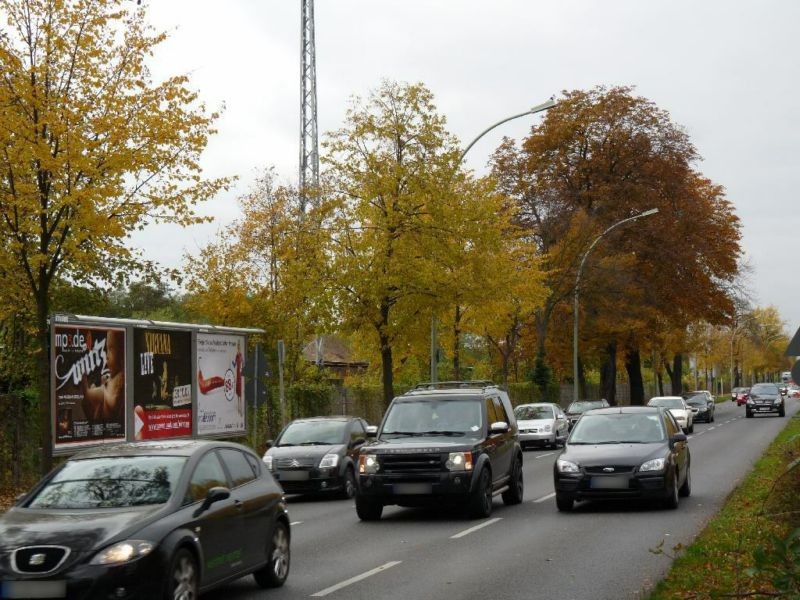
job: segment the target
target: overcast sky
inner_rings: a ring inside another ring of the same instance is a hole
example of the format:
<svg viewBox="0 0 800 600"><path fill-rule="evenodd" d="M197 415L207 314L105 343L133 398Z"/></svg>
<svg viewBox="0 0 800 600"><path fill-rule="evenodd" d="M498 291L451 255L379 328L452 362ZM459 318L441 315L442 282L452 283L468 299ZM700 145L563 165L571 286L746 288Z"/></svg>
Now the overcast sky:
<svg viewBox="0 0 800 600"><path fill-rule="evenodd" d="M597 85L632 85L686 129L704 160L697 167L715 182L724 186L743 224L743 247L754 271L751 281L757 303L778 306L791 336L800 325L800 211L798 207L800 148L800 53L797 40L800 1L775 1L577 0L550 2L489 0L321 0L315 3L319 136L341 126L352 95L365 96L384 79L424 83L432 92L450 130L465 144L492 123L536 105L562 90L585 89ZM185 72L210 107L226 106L202 163L208 176L239 175L237 188L208 203L202 210L216 219L215 224L182 230L164 226L150 228L133 240L150 257L170 266L181 266L184 252L194 253L239 214L236 197L248 188L258 170L274 165L282 182L297 184L299 144L300 0L149 0L150 21L159 29L171 31L171 37L156 53L153 70L156 78ZM481 174L503 135L522 139L538 117L528 117L506 124L480 141L469 153L466 164Z"/></svg>

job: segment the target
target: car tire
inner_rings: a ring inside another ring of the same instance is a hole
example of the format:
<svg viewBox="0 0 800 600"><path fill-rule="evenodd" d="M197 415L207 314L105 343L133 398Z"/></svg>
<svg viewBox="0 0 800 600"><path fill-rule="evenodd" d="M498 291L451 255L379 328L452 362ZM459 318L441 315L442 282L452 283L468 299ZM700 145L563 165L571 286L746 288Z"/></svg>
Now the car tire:
<svg viewBox="0 0 800 600"><path fill-rule="evenodd" d="M751 410L746 409L746 418L752 418L753 416L753 414Z"/></svg>
<svg viewBox="0 0 800 600"><path fill-rule="evenodd" d="M523 499L524 487L522 461L518 456L514 461L511 474L511 479L508 490L502 493L502 499L504 504L510 506L522 503Z"/></svg>
<svg viewBox="0 0 800 600"><path fill-rule="evenodd" d="M184 598L197 598L199 585L199 573L195 556L187 548L181 548L173 555L168 572L168 578L164 598L167 600L181 600Z"/></svg>
<svg viewBox="0 0 800 600"><path fill-rule="evenodd" d="M694 432L694 421L692 421L690 425L689 425L686 432L690 434Z"/></svg>
<svg viewBox="0 0 800 600"><path fill-rule="evenodd" d="M275 525L268 549L268 564L253 573L256 583L263 588L274 588L281 587L285 582L288 576L290 567L290 540L288 526L282 521L278 521Z"/></svg>
<svg viewBox="0 0 800 600"><path fill-rule="evenodd" d="M572 512L574 505L574 500L572 497L564 495L556 494L556 503L557 509L561 512Z"/></svg>
<svg viewBox="0 0 800 600"><path fill-rule="evenodd" d="M361 496L357 494L356 497L356 511L359 518L364 521L379 521L382 515L383 507L382 502L365 496Z"/></svg>
<svg viewBox="0 0 800 600"><path fill-rule="evenodd" d="M687 466L686 474L684 482L679 489L679 497L689 497L691 493L691 466L690 462Z"/></svg>
<svg viewBox="0 0 800 600"><path fill-rule="evenodd" d="M785 408L783 404L782 404L778 412L779 417L785 417Z"/></svg>
<svg viewBox="0 0 800 600"><path fill-rule="evenodd" d="M356 493L356 481L353 467L350 466L346 467L342 490L340 494L343 499L352 499Z"/></svg>
<svg viewBox="0 0 800 600"><path fill-rule="evenodd" d="M664 507L668 509L677 509L679 504L679 491L678 478L677 471L674 471L673 484L669 490L668 489L669 494L664 501Z"/></svg>
<svg viewBox="0 0 800 600"><path fill-rule="evenodd" d="M479 475L475 488L470 494L468 510L469 517L475 519L489 517L492 511L493 496L492 495L492 481L490 469L484 467Z"/></svg>

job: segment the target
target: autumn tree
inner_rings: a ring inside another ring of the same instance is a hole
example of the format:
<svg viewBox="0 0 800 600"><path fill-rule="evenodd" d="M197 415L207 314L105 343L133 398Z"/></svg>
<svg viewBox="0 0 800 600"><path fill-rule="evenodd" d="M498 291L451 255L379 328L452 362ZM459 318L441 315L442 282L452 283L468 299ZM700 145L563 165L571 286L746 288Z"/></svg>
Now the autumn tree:
<svg viewBox="0 0 800 600"><path fill-rule="evenodd" d="M6 277L22 287L32 310L38 352L37 365L44 469L50 468L50 404L48 396L48 318L52 304L52 283L58 278L76 281L108 281L133 268L141 268L142 258L127 244L129 233L156 221L188 225L198 221L192 207L216 193L226 181L202 179L198 162L217 115L206 111L184 75L154 82L146 64L166 36L146 25L144 8L119 0L0 0L0 13L8 24L0 41L0 228L4 241L0 261Z"/></svg>
<svg viewBox="0 0 800 600"><path fill-rule="evenodd" d="M573 296L577 266L591 241L613 223L649 209L658 208L660 214L637 221L635 226L621 227L604 237L587 262L584 273L588 281L596 267L610 258L624 259L630 265L610 278L595 277L592 287L582 286L581 310L584 318L592 313L592 297L582 292L590 288L596 298L615 297L604 342L606 357L601 371L614 381L618 350L626 363L629 376L640 380L632 397L641 398L640 349L645 337L659 320L679 329L699 319L721 322L732 309L730 297L721 283L735 275L739 251L739 222L722 189L693 169L698 156L686 133L650 100L633 95L631 88L596 88L586 91L567 92L519 148L507 141L495 154L494 169L502 190L517 201L522 225L528 228L543 257L550 294L536 316L539 351L544 350L554 309ZM635 317L626 322L616 316Z"/></svg>

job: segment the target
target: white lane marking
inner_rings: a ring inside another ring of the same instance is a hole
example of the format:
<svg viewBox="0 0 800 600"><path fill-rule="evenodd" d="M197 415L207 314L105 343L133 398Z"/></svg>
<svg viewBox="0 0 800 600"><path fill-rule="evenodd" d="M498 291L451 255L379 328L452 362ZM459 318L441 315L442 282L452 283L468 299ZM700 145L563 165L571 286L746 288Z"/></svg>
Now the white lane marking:
<svg viewBox="0 0 800 600"><path fill-rule="evenodd" d="M303 523L303 521L295 521L290 523L290 526L298 525Z"/></svg>
<svg viewBox="0 0 800 600"><path fill-rule="evenodd" d="M485 527L493 524L503 519L501 517L497 517L488 520L480 524L465 530L450 537L450 539L458 539Z"/></svg>
<svg viewBox="0 0 800 600"><path fill-rule="evenodd" d="M711 427L707 430L710 431L711 431L715 429L715 427Z"/></svg>
<svg viewBox="0 0 800 600"><path fill-rule="evenodd" d="M541 454L536 456L535 458L537 459L549 456L555 454L555 452L551 452L549 453Z"/></svg>
<svg viewBox="0 0 800 600"><path fill-rule="evenodd" d="M554 492L547 495L532 501L534 503L541 503L552 498L557 494Z"/></svg>
<svg viewBox="0 0 800 600"><path fill-rule="evenodd" d="M323 597L362 580L386 570L401 563L403 561L390 561L378 567L327 588L311 595L311 597Z"/></svg>

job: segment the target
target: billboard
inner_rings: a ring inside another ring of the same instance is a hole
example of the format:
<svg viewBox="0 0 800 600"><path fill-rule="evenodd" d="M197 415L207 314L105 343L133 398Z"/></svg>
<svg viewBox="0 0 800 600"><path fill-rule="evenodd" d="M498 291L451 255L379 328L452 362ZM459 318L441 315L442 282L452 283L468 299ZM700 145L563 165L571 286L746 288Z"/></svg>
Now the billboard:
<svg viewBox="0 0 800 600"><path fill-rule="evenodd" d="M197 435L231 434L245 431L245 413L243 364L247 338L237 335L211 334L198 332L196 338L197 374Z"/></svg>
<svg viewBox="0 0 800 600"><path fill-rule="evenodd" d="M146 329L134 328L133 333L133 418L134 440L144 440L192 436L193 415L192 404L192 355L191 332L160 329Z"/></svg>
<svg viewBox="0 0 800 600"><path fill-rule="evenodd" d="M124 328L77 325L55 325L52 331L52 384L54 408L53 413L55 422L53 439L55 449L125 440L126 374L126 332Z"/></svg>

